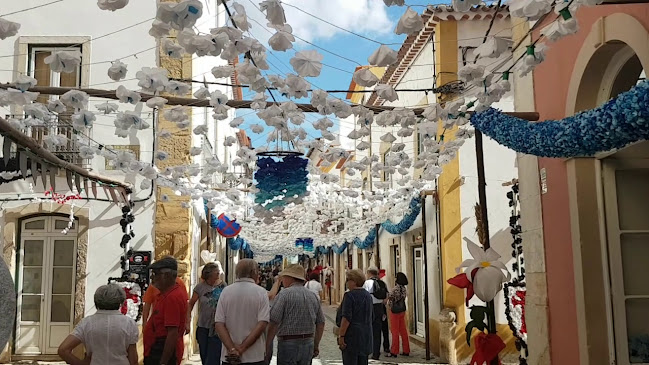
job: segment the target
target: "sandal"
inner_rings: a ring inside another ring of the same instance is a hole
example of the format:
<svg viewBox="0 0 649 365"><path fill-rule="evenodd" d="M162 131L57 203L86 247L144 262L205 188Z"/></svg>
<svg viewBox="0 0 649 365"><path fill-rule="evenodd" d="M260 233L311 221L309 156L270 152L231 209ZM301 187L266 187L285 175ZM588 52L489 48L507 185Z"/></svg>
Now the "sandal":
<svg viewBox="0 0 649 365"><path fill-rule="evenodd" d="M390 353L385 356L391 358L396 358L398 355Z"/></svg>

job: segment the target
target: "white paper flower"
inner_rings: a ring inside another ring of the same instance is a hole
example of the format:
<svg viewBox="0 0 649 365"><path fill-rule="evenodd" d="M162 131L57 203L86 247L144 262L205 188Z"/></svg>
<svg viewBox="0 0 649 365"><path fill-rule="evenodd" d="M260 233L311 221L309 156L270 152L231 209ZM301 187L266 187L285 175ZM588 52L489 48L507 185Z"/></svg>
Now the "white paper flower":
<svg viewBox="0 0 649 365"><path fill-rule="evenodd" d="M135 105L139 103L141 99L141 97L139 93L127 89L122 85L121 85L117 88L116 93L116 95L120 102L123 103L129 103Z"/></svg>
<svg viewBox="0 0 649 365"><path fill-rule="evenodd" d="M195 98L200 99L206 99L210 97L210 92L208 88L206 87L201 87L193 94Z"/></svg>
<svg viewBox="0 0 649 365"><path fill-rule="evenodd" d="M378 77L372 73L369 68L362 68L354 73L352 78L354 82L360 86L366 87L370 87L378 83L379 81Z"/></svg>
<svg viewBox="0 0 649 365"><path fill-rule="evenodd" d="M182 46L172 40L168 38L162 39L162 48L164 53L171 58L176 59L181 59L185 50Z"/></svg>
<svg viewBox="0 0 649 365"><path fill-rule="evenodd" d="M529 47L526 54L521 61L516 67L520 73L521 78L525 76L530 72L539 64L545 59L545 55L546 47L542 42L537 44Z"/></svg>
<svg viewBox="0 0 649 365"><path fill-rule="evenodd" d="M163 130L159 132L158 135L160 138L168 139L168 138L172 137L172 133L166 130Z"/></svg>
<svg viewBox="0 0 649 365"><path fill-rule="evenodd" d="M117 130L124 131L128 132L131 129L139 130L143 130L149 128L150 126L145 120L140 117L138 113L131 111L127 111L118 113L116 118L114 124Z"/></svg>
<svg viewBox="0 0 649 365"><path fill-rule="evenodd" d="M244 121L244 119L240 117L236 117L238 118L235 118L229 123L230 127L234 128L238 128Z"/></svg>
<svg viewBox="0 0 649 365"><path fill-rule="evenodd" d="M129 0L98 0L98 7L103 10L115 11L124 8L129 2Z"/></svg>
<svg viewBox="0 0 649 365"><path fill-rule="evenodd" d="M115 81L117 81L121 80L125 78L127 73L127 65L117 60L112 63L107 72L109 78Z"/></svg>
<svg viewBox="0 0 649 365"><path fill-rule="evenodd" d="M201 125L194 128L193 133L196 135L203 135L208 133L209 131L209 127L206 125Z"/></svg>
<svg viewBox="0 0 649 365"><path fill-rule="evenodd" d="M203 149L200 147L191 147L189 152L191 156L197 156L201 154L202 154Z"/></svg>
<svg viewBox="0 0 649 365"><path fill-rule="evenodd" d="M160 161L164 161L164 160L168 159L169 156L168 153L167 153L163 151L156 151L154 156L155 156L156 159Z"/></svg>
<svg viewBox="0 0 649 365"><path fill-rule="evenodd" d="M170 25L157 19L153 21L151 29L149 31L149 35L157 39L168 36L171 30L171 26Z"/></svg>
<svg viewBox="0 0 649 365"><path fill-rule="evenodd" d="M250 30L251 26L248 20L245 8L240 4L235 2L231 5L237 13L232 16L232 20L236 26L244 32Z"/></svg>
<svg viewBox="0 0 649 365"><path fill-rule="evenodd" d="M163 203L169 202L170 200L169 196L166 194L162 194L160 197L160 201Z"/></svg>
<svg viewBox="0 0 649 365"><path fill-rule="evenodd" d="M381 45L368 59L369 64L375 66L382 67L386 67L396 62L398 58L398 52L385 45Z"/></svg>
<svg viewBox="0 0 649 365"><path fill-rule="evenodd" d="M15 88L21 91L27 91L28 89L37 85L37 80L34 78L29 76L23 75L21 75L16 78L16 80L13 84Z"/></svg>
<svg viewBox="0 0 649 365"><path fill-rule="evenodd" d="M391 5L401 6L405 5L405 0L383 0L386 6L393 6Z"/></svg>
<svg viewBox="0 0 649 365"><path fill-rule="evenodd" d="M568 35L575 34L578 30L578 24L575 18L571 16L568 20L561 18L551 23L542 29L541 32L549 41L553 42L558 40Z"/></svg>
<svg viewBox="0 0 649 365"><path fill-rule="evenodd" d="M264 127L262 125L258 124L253 124L250 126L250 130L254 133L259 134L263 132L264 131Z"/></svg>
<svg viewBox="0 0 649 365"><path fill-rule="evenodd" d="M15 22L9 21L3 18L0 18L0 40L3 40L9 37L11 37L15 36L18 32L21 26L20 24Z"/></svg>
<svg viewBox="0 0 649 365"><path fill-rule="evenodd" d="M315 50L306 50L304 51L296 52L295 56L291 58L290 63L297 74L302 77L315 77L319 76L322 68L322 61L324 56Z"/></svg>
<svg viewBox="0 0 649 365"><path fill-rule="evenodd" d="M227 66L221 66L213 67L211 71L214 77L218 79L230 77L234 71L234 67L229 65L225 65Z"/></svg>
<svg viewBox="0 0 649 365"><path fill-rule="evenodd" d="M388 101L392 102L398 100L398 95L392 86L385 84L379 84L375 86L375 91L378 96L379 97Z"/></svg>
<svg viewBox="0 0 649 365"><path fill-rule="evenodd" d="M146 101L146 103L147 107L160 109L169 102L168 101L168 100L164 98L160 97L153 97Z"/></svg>
<svg viewBox="0 0 649 365"><path fill-rule="evenodd" d="M179 3L163 2L159 4L156 18L161 21L170 25L172 28L180 31L184 29L193 27L198 19L202 16L202 9L203 7L201 2L197 0L186 0Z"/></svg>
<svg viewBox="0 0 649 365"><path fill-rule="evenodd" d="M285 51L289 49L293 48L293 42L295 42L295 38L292 34L292 27L288 24L281 26L273 26L277 31L273 36L272 35L268 41L268 43L274 51Z"/></svg>
<svg viewBox="0 0 649 365"><path fill-rule="evenodd" d="M467 83L473 82L477 80L481 80L484 76L485 70L485 66L476 64L469 63L461 68L458 72L458 75L460 79Z"/></svg>
<svg viewBox="0 0 649 365"><path fill-rule="evenodd" d="M281 91L286 94L297 99L309 96L308 95L308 89L311 85L303 78L293 74L288 74L286 78L286 85Z"/></svg>
<svg viewBox="0 0 649 365"><path fill-rule="evenodd" d="M286 23L285 13L283 8L279 0L263 0L259 5L262 12L266 11L266 18L270 24L275 25L282 25Z"/></svg>
<svg viewBox="0 0 649 365"><path fill-rule="evenodd" d="M60 100L67 106L73 108L81 109L85 109L87 105L89 97L87 93L77 90L70 90L61 96Z"/></svg>
<svg viewBox="0 0 649 365"><path fill-rule="evenodd" d="M456 271L459 272L463 267L468 280L473 283L474 291L477 297L485 302L493 300L498 292L502 289L502 284L510 279L511 275L504 264L498 260L502 257L494 250L490 248L485 251L477 245L467 238L464 238L467 244L467 248L473 258L465 260ZM474 277L471 273L474 269L478 269Z"/></svg>
<svg viewBox="0 0 649 365"><path fill-rule="evenodd" d="M165 110L162 116L167 120L174 123L179 123L188 120L189 118L186 107L182 106L175 106Z"/></svg>
<svg viewBox="0 0 649 365"><path fill-rule="evenodd" d="M473 6L481 4L481 0L452 0L453 11L454 10L460 12L468 12Z"/></svg>
<svg viewBox="0 0 649 365"><path fill-rule="evenodd" d="M174 80L170 80L167 84L165 88L166 92L170 93L171 94L179 96L183 96L189 94L191 90L191 85L187 83L179 81Z"/></svg>
<svg viewBox="0 0 649 365"><path fill-rule="evenodd" d="M139 80L138 85L146 92L155 93L164 91L166 86L169 82L168 77L168 71L163 68L156 68L144 67L136 73L136 78Z"/></svg>
<svg viewBox="0 0 649 365"><path fill-rule="evenodd" d="M55 99L53 100L49 100L47 105L48 109L52 112L61 113L65 112L67 109L66 105L59 99Z"/></svg>
<svg viewBox="0 0 649 365"><path fill-rule="evenodd" d="M507 39L499 37L493 36L489 36L487 40L476 48L475 53L478 57L483 58L497 58L507 51L511 43L511 41Z"/></svg>
<svg viewBox="0 0 649 365"><path fill-rule="evenodd" d="M87 128L92 126L94 121L96 120L96 116L91 112L86 110L82 110L75 113L71 116L73 127L77 130L82 130L83 128Z"/></svg>
<svg viewBox="0 0 649 365"><path fill-rule="evenodd" d="M405 13L401 17L395 29L395 32L397 35L414 33L422 29L423 27L423 21L420 15L415 11L408 7Z"/></svg>
<svg viewBox="0 0 649 365"><path fill-rule="evenodd" d="M81 61L81 52L78 50L71 50L67 51L60 51L54 52L49 56L45 58L44 62L49 65L53 72L59 72L68 73L77 72Z"/></svg>
<svg viewBox="0 0 649 365"><path fill-rule="evenodd" d="M553 0L509 0L509 7L510 13L512 17L527 18L531 21L538 19L552 10Z"/></svg>
<svg viewBox="0 0 649 365"><path fill-rule="evenodd" d="M228 136L224 141L223 145L227 147L232 146L237 142L237 138L233 136Z"/></svg>
<svg viewBox="0 0 649 365"><path fill-rule="evenodd" d="M57 146L61 146L68 142L68 138L62 135L50 134L48 134L42 138L43 141L46 145L50 149Z"/></svg>

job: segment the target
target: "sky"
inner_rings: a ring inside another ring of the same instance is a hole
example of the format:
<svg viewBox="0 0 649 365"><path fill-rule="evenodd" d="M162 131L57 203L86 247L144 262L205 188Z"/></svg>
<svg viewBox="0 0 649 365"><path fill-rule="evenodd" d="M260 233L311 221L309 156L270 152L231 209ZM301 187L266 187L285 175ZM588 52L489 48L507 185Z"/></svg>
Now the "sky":
<svg viewBox="0 0 649 365"><path fill-rule="evenodd" d="M324 56L321 76L307 78L314 89L333 89L344 90L348 89L356 66L368 64L367 58L381 45L336 28L304 12L309 13L340 27L389 45L397 51L407 35L394 35L394 28L407 7L386 6L382 0L283 0L287 21L293 28L293 33L297 40L294 44L294 49L283 52L276 52L268 47L268 62L271 70L263 72L268 75L279 74L285 77L287 73L295 73L289 62L296 51L315 49ZM263 27L267 24L265 17L256 6L257 0L238 0L246 9L251 28L250 33L267 47L267 39L273 34ZM271 128L267 128L262 134L255 134L248 128L252 124L257 123L265 126L264 122L260 120L248 109L237 110L237 115L244 117L245 122L240 128L246 130L255 147L266 145L266 137ZM307 120L302 126L312 138L320 137L320 132L315 130L310 124L323 117L315 114L307 115ZM428 4L446 3L437 1L407 0L406 3L419 13L423 12ZM245 100L251 99L255 93L244 89L243 95ZM300 103L308 103L310 99L304 98L293 101ZM344 99L345 93L331 94ZM278 97L278 93L274 92L278 99L286 100Z"/></svg>

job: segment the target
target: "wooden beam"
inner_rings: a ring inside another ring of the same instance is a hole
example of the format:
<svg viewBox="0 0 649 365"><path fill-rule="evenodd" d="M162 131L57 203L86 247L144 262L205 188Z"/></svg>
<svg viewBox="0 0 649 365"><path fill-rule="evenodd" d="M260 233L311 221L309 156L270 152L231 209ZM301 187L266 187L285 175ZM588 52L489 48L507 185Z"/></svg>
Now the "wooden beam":
<svg viewBox="0 0 649 365"><path fill-rule="evenodd" d="M85 169L75 164L70 163L59 158L43 147L32 138L19 131L14 128L4 119L0 117L0 134L5 137L10 139L15 143L29 150L30 152L46 161L50 164L75 173L90 180L99 182L105 184L123 188L128 192L132 192L132 188L129 184L91 173ZM42 173L45 174L44 170Z"/></svg>
<svg viewBox="0 0 649 365"><path fill-rule="evenodd" d="M37 92L44 95L62 95L69 91L74 90L82 91L93 97L116 100L118 100L115 90L109 90L86 88L52 87L47 87L37 86L29 89L28 91ZM192 107L211 107L209 99L199 99L164 96L168 101L167 105L172 105ZM539 114L535 112L505 112L505 114L529 121L537 121L539 118ZM227 105L236 109L249 109L253 101L245 100L229 100ZM361 105L377 113L389 110L394 110L396 107L382 106L374 106L358 104L351 104L354 106ZM296 104L298 108L304 112L310 112L317 113L319 110L310 104ZM144 102L156 96L146 93L140 93L142 102ZM417 116L421 115L425 109L424 107L412 109ZM9 84L0 84L0 89L6 89L13 86Z"/></svg>

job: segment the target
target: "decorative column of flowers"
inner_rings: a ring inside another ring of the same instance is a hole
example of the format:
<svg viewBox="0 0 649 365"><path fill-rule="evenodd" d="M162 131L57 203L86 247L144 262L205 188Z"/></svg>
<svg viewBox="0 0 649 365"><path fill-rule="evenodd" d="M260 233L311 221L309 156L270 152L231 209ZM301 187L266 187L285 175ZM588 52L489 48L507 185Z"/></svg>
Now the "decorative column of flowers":
<svg viewBox="0 0 649 365"><path fill-rule="evenodd" d="M521 365L527 365L526 359L528 355L526 323L525 322L525 302L526 296L525 273L522 241L520 221L519 196L519 186L517 181L512 186L511 191L507 193L512 213L510 220L510 231L513 237L512 248L512 256L515 260L512 266L515 276L514 280L510 283L505 284L505 313L510 327L516 339L516 344L517 348L520 352L519 360Z"/></svg>

